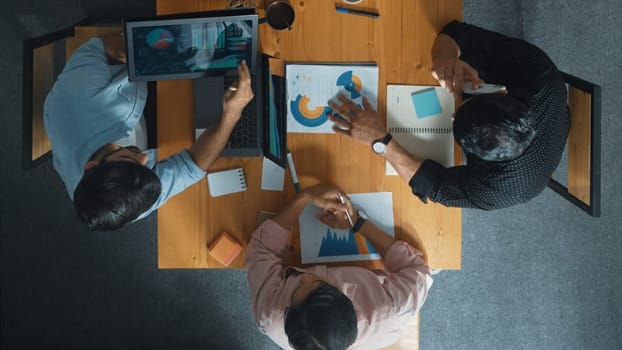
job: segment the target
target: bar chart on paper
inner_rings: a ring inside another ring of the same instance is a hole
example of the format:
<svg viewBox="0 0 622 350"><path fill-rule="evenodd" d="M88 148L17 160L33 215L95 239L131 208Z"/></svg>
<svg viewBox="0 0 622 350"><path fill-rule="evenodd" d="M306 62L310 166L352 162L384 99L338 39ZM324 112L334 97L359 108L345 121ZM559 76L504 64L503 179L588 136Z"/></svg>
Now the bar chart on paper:
<svg viewBox="0 0 622 350"><path fill-rule="evenodd" d="M339 230L339 231L329 228L328 227L322 239L318 255L320 257L324 257L344 255L373 254L378 254L377 252L369 242L365 240L363 244L358 243L355 234L352 230L348 231ZM347 234L343 236L343 232L347 232Z"/></svg>
<svg viewBox="0 0 622 350"><path fill-rule="evenodd" d="M381 257L373 246L359 234L348 230L334 229L324 224L315 217L321 210L314 206L307 206L300 217L300 230L301 256L303 264L313 263L355 261L380 259ZM391 192L351 194L349 196L356 208L364 210L372 222L390 235L394 236L394 230L392 196Z"/></svg>

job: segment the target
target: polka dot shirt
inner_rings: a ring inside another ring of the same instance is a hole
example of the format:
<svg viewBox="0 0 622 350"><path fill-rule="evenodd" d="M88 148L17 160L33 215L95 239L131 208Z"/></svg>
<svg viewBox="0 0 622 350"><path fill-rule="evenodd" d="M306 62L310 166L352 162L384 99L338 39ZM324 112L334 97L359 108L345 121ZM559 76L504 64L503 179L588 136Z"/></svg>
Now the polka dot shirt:
<svg viewBox="0 0 622 350"><path fill-rule="evenodd" d="M522 40L511 38L467 24L453 21L444 28L442 32L453 38L461 49L461 59L476 69L482 79L488 83L506 85L509 95L527 104L533 118L530 122L537 136L523 154L514 160L503 162L490 162L468 155L466 165L447 168L432 160L425 160L409 182L413 192L423 201L431 200L452 207L463 207L490 210L507 207L526 202L543 191L560 160L567 139L569 124L566 89L562 76L548 56L540 49Z"/></svg>

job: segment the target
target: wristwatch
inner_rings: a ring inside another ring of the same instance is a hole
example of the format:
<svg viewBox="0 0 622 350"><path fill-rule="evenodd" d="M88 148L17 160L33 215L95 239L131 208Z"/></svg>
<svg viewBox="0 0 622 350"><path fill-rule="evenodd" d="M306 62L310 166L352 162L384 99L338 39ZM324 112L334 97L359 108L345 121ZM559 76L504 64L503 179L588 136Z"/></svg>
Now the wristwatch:
<svg viewBox="0 0 622 350"><path fill-rule="evenodd" d="M358 210L357 211L357 216L358 216L357 220L353 226L352 229L353 232L358 232L366 221L368 220L368 216L364 210L360 209Z"/></svg>
<svg viewBox="0 0 622 350"><path fill-rule="evenodd" d="M381 155L385 153L386 153L388 143L392 140L392 135L388 132L382 139L378 139L373 141L372 146L372 150L377 154Z"/></svg>

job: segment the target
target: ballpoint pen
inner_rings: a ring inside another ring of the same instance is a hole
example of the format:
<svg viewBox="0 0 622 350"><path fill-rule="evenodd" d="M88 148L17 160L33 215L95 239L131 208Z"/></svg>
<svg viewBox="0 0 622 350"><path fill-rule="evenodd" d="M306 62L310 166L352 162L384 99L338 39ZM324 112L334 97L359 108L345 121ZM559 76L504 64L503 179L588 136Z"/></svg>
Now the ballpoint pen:
<svg viewBox="0 0 622 350"><path fill-rule="evenodd" d="M345 215L346 213L346 217L351 228L352 227L354 226L353 223L352 219L348 211L346 209ZM344 198L342 194L339 191L338 193L338 197L341 204L345 204L346 203Z"/></svg>
<svg viewBox="0 0 622 350"><path fill-rule="evenodd" d="M354 14L364 16L375 18L379 18L377 17L381 16L377 13L360 10L336 6L336 11L342 13L350 14Z"/></svg>
<svg viewBox="0 0 622 350"><path fill-rule="evenodd" d="M288 163L294 187L296 193L300 193L300 188L298 179L293 159L292 155L288 150L287 157Z"/></svg>

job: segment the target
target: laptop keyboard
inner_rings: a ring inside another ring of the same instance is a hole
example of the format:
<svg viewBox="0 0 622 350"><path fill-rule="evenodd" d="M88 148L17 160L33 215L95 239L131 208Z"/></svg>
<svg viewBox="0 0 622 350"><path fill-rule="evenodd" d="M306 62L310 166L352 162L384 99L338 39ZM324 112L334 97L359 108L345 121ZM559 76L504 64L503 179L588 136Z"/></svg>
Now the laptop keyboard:
<svg viewBox="0 0 622 350"><path fill-rule="evenodd" d="M227 148L255 148L258 143L258 134L256 116L256 98L253 98L244 109L240 119L234 128L228 142ZM225 76L224 87L226 89L234 84L238 76ZM253 78L251 85L254 91L256 91L255 86L255 81Z"/></svg>

